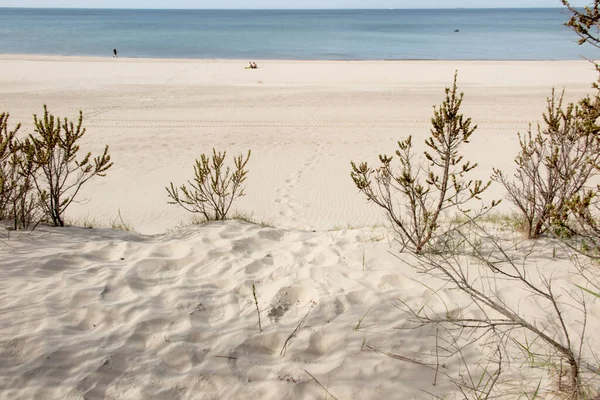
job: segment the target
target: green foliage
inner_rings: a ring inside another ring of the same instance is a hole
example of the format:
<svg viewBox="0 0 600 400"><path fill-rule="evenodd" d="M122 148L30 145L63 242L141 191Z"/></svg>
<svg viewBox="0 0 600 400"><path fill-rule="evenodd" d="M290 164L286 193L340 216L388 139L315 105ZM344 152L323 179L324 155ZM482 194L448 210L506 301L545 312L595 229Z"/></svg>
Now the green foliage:
<svg viewBox="0 0 600 400"><path fill-rule="evenodd" d="M10 208L12 196L16 186L15 177L16 169L12 161L13 155L16 151L16 135L20 127L19 123L13 130L8 131L8 125L9 113L1 113L0 116L0 201L0 220L4 220L12 217L12 211Z"/></svg>
<svg viewBox="0 0 600 400"><path fill-rule="evenodd" d="M37 135L31 135L22 145L28 161L32 167L32 173L33 181L38 192L42 206L46 214L55 226L64 226L64 212L75 199L83 184L95 176L105 176L106 172L113 164L108 153L108 145L104 149L102 155L93 158L90 152L86 153L82 158L78 159L78 154L80 149L79 142L87 130L83 126L83 115L80 111L77 123L70 122L67 118L61 119L50 114L44 104L44 116L40 119L34 114L34 130Z"/></svg>
<svg viewBox="0 0 600 400"><path fill-rule="evenodd" d="M272 220L260 220L255 218L253 214L243 213L237 212L228 219L242 221L248 223L260 226L264 228L274 228L275 226Z"/></svg>
<svg viewBox="0 0 600 400"><path fill-rule="evenodd" d="M111 222L110 228L116 230L118 230L126 232L134 232L134 230L133 226L129 223L124 221L123 217L122 217L120 209L119 208L118 213L118 214Z"/></svg>
<svg viewBox="0 0 600 400"><path fill-rule="evenodd" d="M579 246L578 250L590 257L594 258L598 258L600 254L600 227L598 197L600 190L600 186L593 190L588 190L584 193L576 196L569 200L567 205L568 209L571 213L572 218L564 223L565 227L569 232L578 236L579 242Z"/></svg>
<svg viewBox="0 0 600 400"><path fill-rule="evenodd" d="M103 220L95 216L86 215L75 219L71 218L65 218L65 226L69 226L80 227L88 229L109 229L126 232L135 232L134 227L123 219L120 209L117 214L113 219Z"/></svg>
<svg viewBox="0 0 600 400"><path fill-rule="evenodd" d="M599 202L600 186L583 190L568 200L567 208L573 218L563 222L575 233L583 237L583 241L580 250L590 257L597 258L600 251L600 223L598 217L600 209ZM569 20L565 25L569 27L580 37L579 44L588 43L600 49L600 0L593 0L591 5L581 8L573 8L567 0L561 0L571 14ZM591 85L598 91L593 99L587 97L580 101L580 107L591 116L587 119L595 125L596 119L599 115L600 103L599 97L600 87L600 80ZM600 65L594 62L596 68L600 73ZM595 168L600 168L596 163Z"/></svg>
<svg viewBox="0 0 600 400"><path fill-rule="evenodd" d="M600 39L597 35L600 30L600 0L593 0L592 5L577 9L571 6L568 0L561 0L563 4L567 7L571 15L569 20L565 25L571 28L571 29L580 36L579 44L589 43L596 47L600 47Z"/></svg>
<svg viewBox="0 0 600 400"><path fill-rule="evenodd" d="M445 101L438 107L434 107L431 134L425 142L427 150L423 153L429 165L426 170L414 165L412 150L412 136L398 143L399 148L396 152L400 165L399 172L393 173L391 164L393 157L379 155L380 164L379 168L372 168L365 162L358 164L351 162L352 171L351 176L356 186L366 197L384 210L404 245L417 253L421 253L431 240L434 233L439 227L440 214L452 207L462 208L468 201L475 199L480 200L480 196L490 185L491 181L485 182L478 180L465 180L464 176L478 165L464 160L459 150L470 138L478 126L472 126L471 118L464 118L460 111L464 94L457 91L457 75L455 74L452 88L445 88ZM398 193L404 203L404 207L398 207L396 200Z"/></svg>
<svg viewBox="0 0 600 400"><path fill-rule="evenodd" d="M14 190L15 184L14 179L15 169L12 163L12 157L16 150L16 135L21 125L17 125L12 131L8 131L8 119L9 115L6 113L1 113L0 116L0 200L0 220L4 220L11 217L10 200Z"/></svg>
<svg viewBox="0 0 600 400"><path fill-rule="evenodd" d="M23 153L23 146L16 137L21 124L17 124L13 130L8 130L9 113L1 113L0 119L0 221L10 221L10 229L27 229L38 221L39 200L33 191L33 185L31 173L33 166L27 160Z"/></svg>
<svg viewBox="0 0 600 400"><path fill-rule="evenodd" d="M563 93L557 98L553 89L551 97L547 99L547 107L543 117L545 125L543 129L538 123L537 133L533 134L531 126L526 135L519 134L520 151L515 159L517 170L512 181L501 170L494 169L493 179L503 184L507 192L507 197L518 209L524 220L524 229L528 238L536 238L551 229L563 236L567 233L565 229L570 213L579 206L584 206L581 202L571 203L577 198L581 199L589 182L598 172L598 164L600 160L600 127L596 122L600 114L600 97L582 99L577 105L571 103L563 108Z"/></svg>
<svg viewBox="0 0 600 400"><path fill-rule="evenodd" d="M371 308L369 308L363 315L359 320L357 324L354 328L354 331L358 331L360 328L364 319L365 319L367 315L371 310Z"/></svg>
<svg viewBox="0 0 600 400"><path fill-rule="evenodd" d="M189 212L201 214L207 221L214 220L225 220L229 211L235 199L245 195L243 184L247 178L248 171L246 167L251 154L250 149L245 159L241 154L234 158L234 168L225 167L226 152L218 152L213 148L212 158L204 154L196 161L194 168L195 177L193 182L188 181L189 188L185 185L176 188L172 182L166 189L170 199L169 204L178 204Z"/></svg>
<svg viewBox="0 0 600 400"><path fill-rule="evenodd" d="M598 293L583 287L579 285L574 285L576 286L583 291L587 293L592 295L593 296L600 299L600 293Z"/></svg>

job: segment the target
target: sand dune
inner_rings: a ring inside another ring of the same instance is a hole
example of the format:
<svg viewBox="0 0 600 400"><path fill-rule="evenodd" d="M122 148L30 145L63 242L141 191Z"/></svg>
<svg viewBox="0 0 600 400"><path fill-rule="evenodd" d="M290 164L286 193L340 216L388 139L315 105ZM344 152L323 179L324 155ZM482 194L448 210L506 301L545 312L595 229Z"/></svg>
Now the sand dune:
<svg viewBox="0 0 600 400"><path fill-rule="evenodd" d="M426 327L412 330L407 314L400 311L401 301L417 309L426 305L437 312L468 312L470 301L455 290L441 287L438 280L415 273L409 256L401 256L407 263L398 261L398 249L387 229L359 229L319 232L272 228L234 221L185 228L169 235L149 236L106 230L71 228L57 229L43 228L0 243L0 399L243 399L320 399L328 397L315 379L339 399L424 398L454 394L456 390L440 372L436 378L436 331ZM572 268L567 257L552 258L552 247L542 245L530 261L530 269L555 278L555 290L569 284ZM499 280L496 293L540 325L550 313L525 290ZM544 369L506 370L508 378L517 373L526 384L551 379ZM589 303L588 333L600 329L597 304ZM483 347L466 351L463 357L475 368L482 359ZM462 365L456 357L441 367L444 373L457 371ZM263 331L259 329L252 285L256 287ZM579 328L579 314L568 314L571 329ZM590 333L587 340L590 350L597 348L597 339Z"/></svg>
<svg viewBox="0 0 600 400"><path fill-rule="evenodd" d="M59 231L45 228L1 244L2 270L0 333L3 342L0 348L0 397L9 399L46 398L242 399L323 398L324 392L304 370L326 384L338 398L408 398L419 394L421 382L434 379L430 368L403 365L396 360L363 349L363 339L370 345L401 350L404 355L416 357L427 348L426 337L398 335L394 328L402 325L403 317L394 306L397 297L418 300L427 289L411 280L413 273L399 269L388 251L388 238L380 232L357 230L330 232L307 232L269 228L234 221L187 228L167 236L147 237L104 230L65 229ZM256 285L264 332L259 332L251 284ZM304 317L304 321L293 338L285 342ZM358 331L354 331L359 319L369 310Z"/></svg>

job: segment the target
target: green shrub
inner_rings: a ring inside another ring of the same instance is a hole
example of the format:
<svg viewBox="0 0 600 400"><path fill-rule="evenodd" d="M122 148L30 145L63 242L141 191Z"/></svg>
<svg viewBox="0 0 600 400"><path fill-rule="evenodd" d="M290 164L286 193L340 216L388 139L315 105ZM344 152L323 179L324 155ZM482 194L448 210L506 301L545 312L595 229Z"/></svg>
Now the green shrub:
<svg viewBox="0 0 600 400"><path fill-rule="evenodd" d="M235 199L245 195L243 184L247 177L248 171L246 167L251 154L250 149L245 158L241 154L234 158L234 168L224 165L227 152L218 152L213 148L212 157L202 154L196 161L194 168L194 181L188 181L189 187L182 185L177 189L171 181L170 187L166 187L167 192L170 199L169 204L178 204L189 212L201 214L207 220L225 220L229 211Z"/></svg>
<svg viewBox="0 0 600 400"><path fill-rule="evenodd" d="M509 179L502 171L495 169L493 179L503 184L507 192L507 197L518 209L524 220L524 229L528 238L536 238L552 228L554 232L566 233L564 228L571 213L569 203L574 198L582 195L588 189L588 183L598 172L598 164L600 160L600 127L596 122L600 114L600 98L585 98L576 105L571 103L563 108L563 94L557 98L553 89L551 97L547 99L546 112L543 116L545 127L538 125L536 135L530 127L526 135L519 135L520 150L515 160L517 170L513 179Z"/></svg>
<svg viewBox="0 0 600 400"><path fill-rule="evenodd" d="M0 119L0 220L9 222L9 228L16 230L29 228L38 223L41 217L39 198L35 192L32 177L33 166L27 160L23 151L23 145L16 136L21 124L16 125L12 131L8 130L9 113L1 113Z"/></svg>
<svg viewBox="0 0 600 400"><path fill-rule="evenodd" d="M45 213L55 226L64 226L64 214L69 205L74 201L82 186L90 179L95 176L105 176L106 172L113 164L108 153L108 145L104 149L102 155L92 158L90 151L81 158L77 158L80 150L79 142L87 131L83 126L83 115L81 111L76 125L65 117L61 124L61 119L50 114L44 104L44 115L41 120L34 114L34 130L37 135L30 135L23 143L23 148L27 161L32 168L32 179L40 198L41 205Z"/></svg>
<svg viewBox="0 0 600 400"><path fill-rule="evenodd" d="M365 162L358 164L351 162L352 171L351 176L358 189L371 201L383 209L394 228L398 233L403 244L416 253L421 253L430 242L439 225L441 213L452 207L459 208L472 199L477 199L491 185L478 180L465 181L464 176L478 165L463 160L458 150L467 142L477 127L471 125L471 118L465 118L459 113L463 98L463 93L458 93L457 84L457 75L455 74L452 88L445 88L446 98L439 108L434 108L431 135L425 143L428 148L424 155L429 164L426 170L413 164L412 137L398 142L399 149L396 154L400 162L399 172L393 173L391 163L394 158L383 155L378 156L381 163L378 168L372 168ZM398 194L403 203L403 207L398 205Z"/></svg>
<svg viewBox="0 0 600 400"><path fill-rule="evenodd" d="M16 136L21 124L17 124L13 130L8 130L8 125L9 113L1 113L0 116L0 202L0 220L4 220L12 218L14 214L12 208L12 201L16 186L16 180L17 168L13 161L13 157L18 148L17 143Z"/></svg>

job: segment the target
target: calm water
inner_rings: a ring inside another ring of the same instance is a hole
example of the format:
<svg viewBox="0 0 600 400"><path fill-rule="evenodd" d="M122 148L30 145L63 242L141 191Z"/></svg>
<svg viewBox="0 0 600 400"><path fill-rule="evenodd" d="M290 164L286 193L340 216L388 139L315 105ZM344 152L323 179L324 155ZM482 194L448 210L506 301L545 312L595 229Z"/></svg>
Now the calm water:
<svg viewBox="0 0 600 400"><path fill-rule="evenodd" d="M569 18L563 9L494 9L412 10L96 10L70 9L20 9L0 8L0 53L111 56L114 46L123 57L261 59L447 59L544 60L598 58L598 52L588 46L576 46L577 36L562 24Z"/></svg>

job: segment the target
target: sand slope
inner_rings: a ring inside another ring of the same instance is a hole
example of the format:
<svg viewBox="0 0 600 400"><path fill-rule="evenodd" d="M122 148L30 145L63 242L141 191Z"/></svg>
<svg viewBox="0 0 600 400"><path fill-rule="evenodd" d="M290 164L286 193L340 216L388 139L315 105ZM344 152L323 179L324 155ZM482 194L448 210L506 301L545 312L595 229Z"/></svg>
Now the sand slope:
<svg viewBox="0 0 600 400"><path fill-rule="evenodd" d="M323 399L325 394L308 372L340 399L431 398L427 393L450 394L457 390L440 374L434 383L435 341L431 328L405 330L408 316L397 309L400 299L415 308L428 304L440 313L462 311L470 302L456 291L442 287L438 281L415 273L414 269L397 258L398 251L389 232L369 229L314 232L271 228L235 221L186 228L165 236L144 236L107 230L89 230L78 228L53 229L45 228L4 241L0 244L0 399L245 399ZM570 286L568 257L552 258L552 246L542 246L529 262L531 272L538 270L556 279L556 288ZM527 292L499 281L498 294L534 321L546 326L545 307ZM600 329L598 302L589 304L588 333ZM544 370L518 371L528 374L527 384L549 378ZM251 284L255 283L264 332L259 332ZM430 366L391 358L366 346L419 361ZM466 361L475 363L481 360L483 350L465 352ZM567 321L574 330L580 325L579 314L569 312ZM456 359L441 368L454 372L460 365ZM598 349L594 334L588 334L589 349ZM553 333L552 324L545 331Z"/></svg>
<svg viewBox="0 0 600 400"><path fill-rule="evenodd" d="M323 398L324 392L304 370L310 372L340 398L370 399L419 397L420 389L431 389L432 371L360 349L364 342L413 357L426 350L428 338L411 335L409 342L399 341L394 329L404 318L394 307L396 297L419 298L426 289L410 280L411 272L398 269L394 258L388 254L388 238L380 233L368 231L306 232L268 228L232 221L185 229L170 236L146 237L109 231L72 228L62 230L42 229L26 236L1 243L0 250L0 397L8 399L51 398L95 399L140 398L148 399ZM251 285L256 283L264 331L259 333ZM305 315L309 314L295 336L284 347L285 341ZM359 319L369 310L360 330L354 331Z"/></svg>

